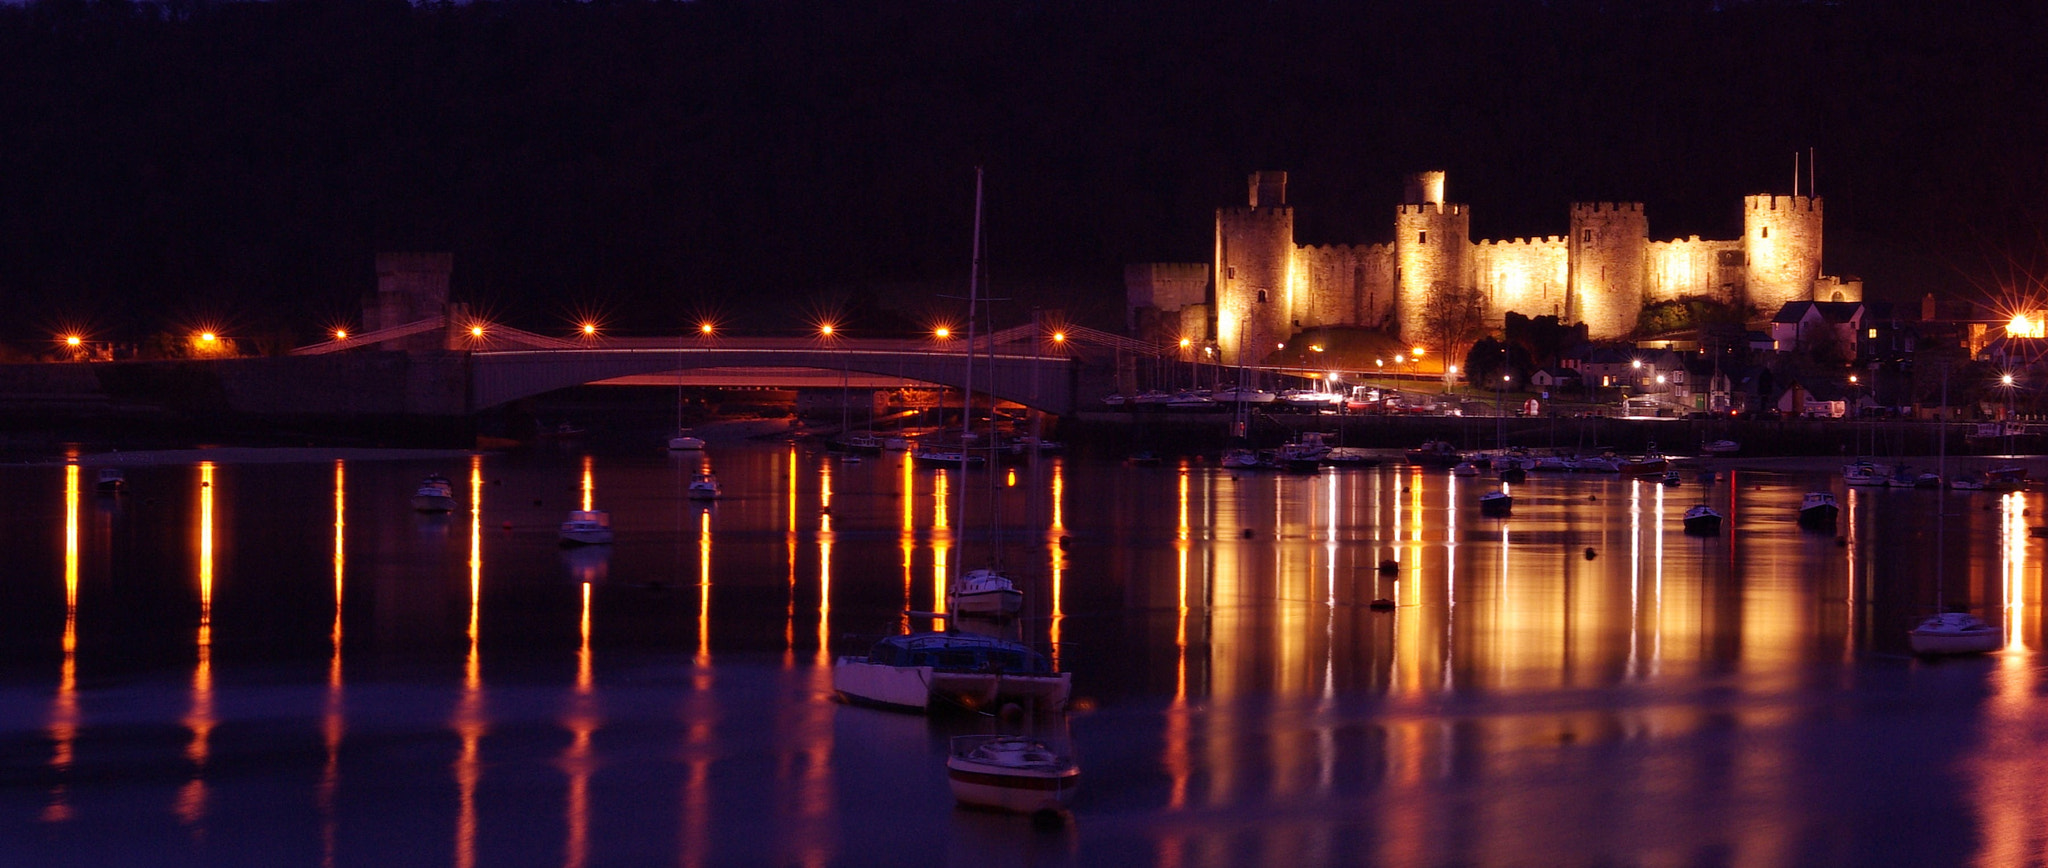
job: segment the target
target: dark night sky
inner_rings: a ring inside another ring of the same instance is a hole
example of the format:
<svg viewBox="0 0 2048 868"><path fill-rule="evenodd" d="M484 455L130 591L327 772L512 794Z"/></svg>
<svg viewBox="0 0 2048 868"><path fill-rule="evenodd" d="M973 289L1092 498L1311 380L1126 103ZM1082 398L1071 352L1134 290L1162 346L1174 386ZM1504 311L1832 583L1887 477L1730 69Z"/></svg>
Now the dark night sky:
<svg viewBox="0 0 2048 868"><path fill-rule="evenodd" d="M1115 322L1125 262L1207 260L1214 208L1241 203L1250 170L1287 169L1302 243L1385 242L1404 172L1441 167L1481 239L1562 233L1572 200L1645 201L1654 238L1736 236L1743 194L1791 192L1793 156L1813 148L1828 209L1827 271L1866 277L1873 298L1978 292L2043 268L2041 223L2048 186L2043 9L2013 3L1156 2L493 2L422 8L366 0L144 4L69 1L0 7L0 301L15 311L0 337L27 345L66 323L129 339L211 318L234 332L311 334L357 307L378 250L452 250L456 297L526 326L551 331L576 310L604 311L624 331L672 328L707 310L756 328L789 327L806 311L847 306L881 329L881 306L927 307L965 286L974 165L987 166L991 274L996 293Z"/></svg>

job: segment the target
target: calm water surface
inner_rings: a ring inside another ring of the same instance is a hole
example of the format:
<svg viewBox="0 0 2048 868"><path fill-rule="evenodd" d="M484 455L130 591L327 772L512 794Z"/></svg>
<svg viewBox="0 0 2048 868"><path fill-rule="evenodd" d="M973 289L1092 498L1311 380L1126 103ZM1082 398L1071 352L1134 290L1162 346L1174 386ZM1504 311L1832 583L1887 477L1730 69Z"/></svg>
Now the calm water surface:
<svg viewBox="0 0 2048 868"><path fill-rule="evenodd" d="M2043 702L2040 544L2026 533L2042 496L1843 489L1830 473L1738 471L1709 489L1593 476L1531 476L1508 519L1480 518L1474 498L1491 485L1402 465L1301 477L1053 460L1002 471L1000 489L886 456L855 463L775 444L716 445L705 455L548 451L452 456L226 452L92 456L0 468L0 864L499 865L1691 865L2041 864L2048 856L2048 702ZM842 706L830 700L830 658L943 606L941 575L997 559L1027 586L1027 618L1010 629L1075 673L1076 710L1029 724L1074 744L1084 787L1067 824L956 810L942 772L946 736L1001 726L990 719L934 719ZM1940 592L2006 622L2010 647L1988 658L1927 663L1904 656L1904 630ZM553 525L585 503L610 511L619 539L609 548L558 550ZM1837 534L1801 532L1793 517L1802 492L1833 487L1844 505ZM406 498L433 471L455 479L461 506L448 517L412 513ZM1705 500L1730 516L1719 538L1683 536L1679 514ZM682 497L699 465L717 470L727 496L709 506ZM128 494L94 494L97 464L127 461Z"/></svg>

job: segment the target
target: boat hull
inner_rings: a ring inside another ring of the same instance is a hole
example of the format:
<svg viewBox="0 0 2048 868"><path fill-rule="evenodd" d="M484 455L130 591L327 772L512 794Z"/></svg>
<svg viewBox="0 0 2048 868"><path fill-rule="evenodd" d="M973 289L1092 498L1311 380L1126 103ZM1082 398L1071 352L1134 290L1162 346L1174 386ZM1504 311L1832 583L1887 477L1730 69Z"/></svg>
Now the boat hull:
<svg viewBox="0 0 2048 868"><path fill-rule="evenodd" d="M1831 530L1836 526L1839 509L1833 505L1802 508L1798 513L1798 522L1801 527L1812 529Z"/></svg>
<svg viewBox="0 0 2048 868"><path fill-rule="evenodd" d="M1909 644L1914 654L1925 656L1980 654L1996 651L2004 645L2004 631L1965 613L1947 613L1929 618L1909 632Z"/></svg>
<svg viewBox="0 0 2048 868"><path fill-rule="evenodd" d="M1069 806L1079 783L1079 768L1071 765L1055 770L1021 770L974 762L956 757L948 760L949 784L954 798L962 805L993 810L1030 814L1045 811L1065 811Z"/></svg>
<svg viewBox="0 0 2048 868"><path fill-rule="evenodd" d="M1716 535L1720 532L1721 522L1719 515L1700 517L1689 517L1683 520L1683 529L1686 534L1709 536Z"/></svg>
<svg viewBox="0 0 2048 868"><path fill-rule="evenodd" d="M600 545L613 543L613 532L607 529L595 530L578 530L564 529L559 532L559 541L561 545L568 546Z"/></svg>
<svg viewBox="0 0 2048 868"><path fill-rule="evenodd" d="M1014 588L982 591L957 591L948 593L949 608L957 615L987 617L1009 617L1017 615L1021 610L1022 592Z"/></svg>
<svg viewBox="0 0 2048 868"><path fill-rule="evenodd" d="M842 656L834 663L833 688L839 699L850 703L910 712L927 713L953 708L970 711L992 710L1012 701L1052 711L1064 710L1071 690L1071 674L1063 672L1043 675L945 671L926 666L901 666L873 663L862 657Z"/></svg>
<svg viewBox="0 0 2048 868"><path fill-rule="evenodd" d="M411 502L412 507L415 511L427 513L444 513L454 511L455 503L453 496L420 494L412 497Z"/></svg>

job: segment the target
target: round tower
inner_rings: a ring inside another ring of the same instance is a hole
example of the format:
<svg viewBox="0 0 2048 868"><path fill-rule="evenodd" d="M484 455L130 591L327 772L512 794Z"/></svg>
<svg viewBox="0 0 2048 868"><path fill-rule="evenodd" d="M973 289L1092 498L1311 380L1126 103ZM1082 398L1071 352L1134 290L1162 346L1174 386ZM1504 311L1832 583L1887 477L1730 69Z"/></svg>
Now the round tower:
<svg viewBox="0 0 2048 868"><path fill-rule="evenodd" d="M1285 201L1286 172L1262 171L1250 175L1248 207L1218 209L1216 221L1216 320L1214 333L1228 363L1262 359L1276 343L1292 335L1291 267L1293 258L1294 213ZM1244 344L1254 344L1254 353L1240 359L1239 351Z"/></svg>
<svg viewBox="0 0 2048 868"><path fill-rule="evenodd" d="M1426 339L1423 315L1432 287L1466 288L1471 284L1467 274L1470 249L1469 214L1464 205L1445 203L1445 172L1429 171L1413 174L1406 181L1403 203L1397 209L1394 246L1396 273L1396 315L1402 335L1410 341Z"/></svg>
<svg viewBox="0 0 2048 868"><path fill-rule="evenodd" d="M1604 203L1575 203L1571 205L1566 308L1568 315L1588 325L1589 336L1597 339L1622 337L1634 331L1646 298L1648 258L1647 219L1641 202Z"/></svg>
<svg viewBox="0 0 2048 868"><path fill-rule="evenodd" d="M1765 317L1773 316L1786 302L1813 300L1815 284L1821 274L1823 202L1819 197L1756 195L1745 197L1744 224L1744 248L1748 262L1746 276L1747 301Z"/></svg>

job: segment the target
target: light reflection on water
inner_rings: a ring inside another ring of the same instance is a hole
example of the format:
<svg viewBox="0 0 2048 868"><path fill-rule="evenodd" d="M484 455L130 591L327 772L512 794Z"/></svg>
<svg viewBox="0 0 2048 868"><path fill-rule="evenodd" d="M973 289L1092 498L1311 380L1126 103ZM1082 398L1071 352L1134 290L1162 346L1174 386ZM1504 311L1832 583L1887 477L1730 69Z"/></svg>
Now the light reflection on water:
<svg viewBox="0 0 2048 868"><path fill-rule="evenodd" d="M89 840L175 861L236 862L230 843L260 836L281 860L347 865L404 849L402 863L859 863L875 852L1057 861L1078 857L1182 865L1349 861L1857 861L1859 827L1813 794L1882 789L1969 835L1984 864L2039 861L2042 719L2037 677L2039 581L2026 516L2039 495L1843 490L1839 536L1800 531L1792 518L1801 494L1828 475L1736 470L1711 489L1613 477L1535 477L1516 487L1512 518L1480 517L1474 499L1492 484L1406 466L1299 476L1048 461L1006 470L989 504L975 475L912 468L900 453L856 464L779 445L680 457L532 453L469 458L466 539L398 506L427 465L413 460L130 467L131 494L98 497L88 526L78 464L0 469L21 497L1 542L25 554L4 582L6 739L38 747L0 786L0 837L62 847ZM1084 795L1071 828L1052 834L951 808L939 767L944 735L989 725L894 716L830 702L830 659L865 635L923 625L912 609L942 614L949 567L996 548L1027 589L1027 618L1012 629L1076 672L1079 712L1039 724L1072 734L1084 760ZM1925 665L1902 658L1904 627L1937 594L2006 621L2010 647L1992 660ZM557 555L552 526L573 506L611 511L617 544ZM1682 536L1677 516L1704 501L1728 516L1720 537ZM727 495L711 505L682 498L689 472L716 465ZM179 745L162 750L150 727L176 728Z"/></svg>

